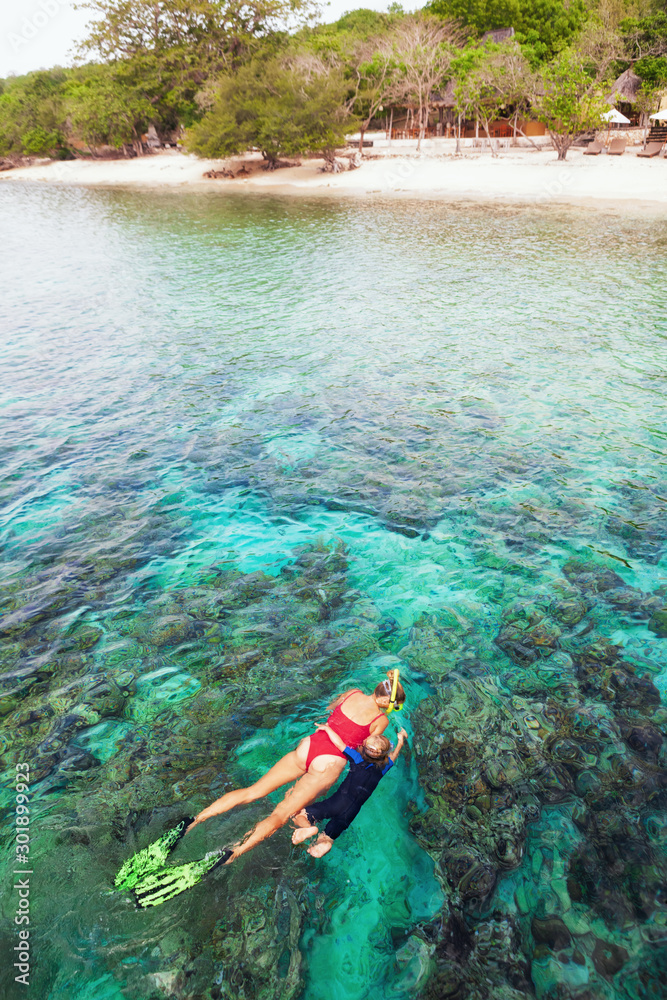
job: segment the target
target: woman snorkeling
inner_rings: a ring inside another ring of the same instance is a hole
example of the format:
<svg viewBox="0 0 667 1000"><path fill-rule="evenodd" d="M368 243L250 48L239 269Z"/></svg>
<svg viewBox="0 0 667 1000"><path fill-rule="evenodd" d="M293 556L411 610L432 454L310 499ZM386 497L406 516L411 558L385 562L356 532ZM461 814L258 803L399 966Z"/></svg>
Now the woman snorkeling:
<svg viewBox="0 0 667 1000"><path fill-rule="evenodd" d="M239 846L235 848L226 863L231 862L285 825L289 819L329 789L337 780L347 762L345 754L331 740L325 730L320 729L301 741L296 749L285 755L261 778L251 786L228 792L197 815L188 830L214 816L264 797L279 787L296 780L295 785L267 818L259 822ZM395 708L401 708L406 700L405 692L398 680L399 670L389 670L386 679L379 683L371 694L367 695L358 689L351 689L339 696L329 707L332 711L326 724L339 736L345 746L358 747L370 736L380 735L388 725L387 715Z"/></svg>

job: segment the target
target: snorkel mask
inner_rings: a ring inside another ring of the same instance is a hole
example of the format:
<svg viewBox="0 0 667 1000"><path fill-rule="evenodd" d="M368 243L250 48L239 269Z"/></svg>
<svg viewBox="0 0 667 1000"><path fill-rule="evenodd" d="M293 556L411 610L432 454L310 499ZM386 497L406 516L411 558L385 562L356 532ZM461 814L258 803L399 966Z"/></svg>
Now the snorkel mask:
<svg viewBox="0 0 667 1000"><path fill-rule="evenodd" d="M397 691L399 679L399 670L395 668L389 705L386 711L387 716L394 710L401 711L404 705L400 704L396 704Z"/></svg>

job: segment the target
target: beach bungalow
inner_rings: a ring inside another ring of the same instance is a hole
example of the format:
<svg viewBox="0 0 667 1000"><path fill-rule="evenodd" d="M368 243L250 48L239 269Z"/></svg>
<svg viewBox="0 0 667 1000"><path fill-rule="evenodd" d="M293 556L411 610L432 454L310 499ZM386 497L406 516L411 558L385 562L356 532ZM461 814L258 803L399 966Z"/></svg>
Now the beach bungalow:
<svg viewBox="0 0 667 1000"><path fill-rule="evenodd" d="M425 137L451 137L456 134L457 118L454 93L456 81L451 79L442 91L432 92L430 103L437 117L432 117L425 132ZM512 117L503 117L492 123L491 134L493 138L514 138L522 132L527 136L533 137L546 135L546 128L540 121L521 119L515 122ZM393 107L391 117L391 138L416 138L419 132L416 120L417 106ZM479 138L484 133L477 121L463 120L461 134L464 138Z"/></svg>
<svg viewBox="0 0 667 1000"><path fill-rule="evenodd" d="M607 96L609 103L629 119L632 126L639 126L645 124L641 120L642 114L636 105L643 81L629 66L617 79L614 83L611 90Z"/></svg>
<svg viewBox="0 0 667 1000"><path fill-rule="evenodd" d="M641 97L641 89L644 81L629 67L616 80L608 96L609 102L630 119L632 125L643 127L648 125L651 112L657 110L655 107L645 111L640 105ZM661 93L657 92L659 101L663 104L667 101L667 90Z"/></svg>
<svg viewBox="0 0 667 1000"><path fill-rule="evenodd" d="M652 109L640 106L641 90L644 81L629 67L618 77L607 97L610 103L614 107L630 120L630 124L625 128L625 135L635 135L635 141L639 141L664 144L667 140L667 122L657 121L652 121L650 116ZM665 103L664 93L660 102ZM622 124L615 127L623 128ZM650 133L645 131L650 128Z"/></svg>
<svg viewBox="0 0 667 1000"><path fill-rule="evenodd" d="M450 138L456 134L457 120L454 93L456 81L451 79L442 90L431 94L430 105L437 116L431 115L424 133L424 138L437 137ZM416 113L419 109L417 105L405 104L389 106L391 113L386 128L392 139L409 139L416 138L420 132ZM537 121L521 119L516 120L510 115L493 122L490 130L492 138L515 138L523 132L527 137L542 136L547 132L544 125ZM506 42L515 37L515 30L512 26L488 31L482 36L481 43L489 41L495 44ZM461 136L467 138L482 138L482 131L478 122L465 120L461 124Z"/></svg>
<svg viewBox="0 0 667 1000"><path fill-rule="evenodd" d="M443 91L432 95L432 105L437 111L438 117L433 134L447 136L454 135L457 122L454 97L455 81L451 79ZM511 118L503 117L491 124L491 134L493 138L507 138L514 137L517 133ZM462 126L462 137L471 137L480 138L480 127L477 121L463 121ZM544 135L544 128L540 123L519 121L518 125L526 134L537 135ZM535 126L535 130L529 132L527 126Z"/></svg>
<svg viewBox="0 0 667 1000"><path fill-rule="evenodd" d="M495 44L500 44L509 40L515 36L515 30L512 26L506 28L496 29L488 31L483 34L481 39L482 43L489 41L493 42Z"/></svg>

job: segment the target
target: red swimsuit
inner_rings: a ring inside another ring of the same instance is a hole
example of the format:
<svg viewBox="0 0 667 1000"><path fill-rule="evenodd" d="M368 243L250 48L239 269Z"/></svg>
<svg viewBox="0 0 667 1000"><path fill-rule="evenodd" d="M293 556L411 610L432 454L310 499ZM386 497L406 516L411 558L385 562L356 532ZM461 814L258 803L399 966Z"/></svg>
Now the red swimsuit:
<svg viewBox="0 0 667 1000"><path fill-rule="evenodd" d="M369 736L371 727L378 717L385 713L381 712L366 725L359 725L342 713L342 705L350 696L359 691L352 691L333 711L327 720L327 723L346 745L355 748L362 744L365 739ZM344 752L339 750L333 743L325 731L319 730L310 737L310 741L306 764L306 771L310 768L311 763L318 755L329 755L336 756L346 759Z"/></svg>

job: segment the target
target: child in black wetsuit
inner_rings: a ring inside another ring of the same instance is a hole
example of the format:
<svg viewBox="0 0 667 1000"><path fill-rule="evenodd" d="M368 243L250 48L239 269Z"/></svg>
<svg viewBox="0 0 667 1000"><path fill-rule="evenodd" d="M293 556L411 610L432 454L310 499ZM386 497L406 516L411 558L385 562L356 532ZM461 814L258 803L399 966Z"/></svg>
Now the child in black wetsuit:
<svg viewBox="0 0 667 1000"><path fill-rule="evenodd" d="M299 844L318 833L318 823L325 818L329 820L325 829L307 852L315 857L321 857L330 850L334 840L349 826L386 773L390 770L400 753L407 734L403 728L399 732L396 748L390 753L391 745L385 736L369 736L358 750L345 745L338 735L329 726L317 727L324 729L331 740L350 759L349 772L337 791L325 800L307 806L293 818L297 828L292 837L292 843Z"/></svg>

